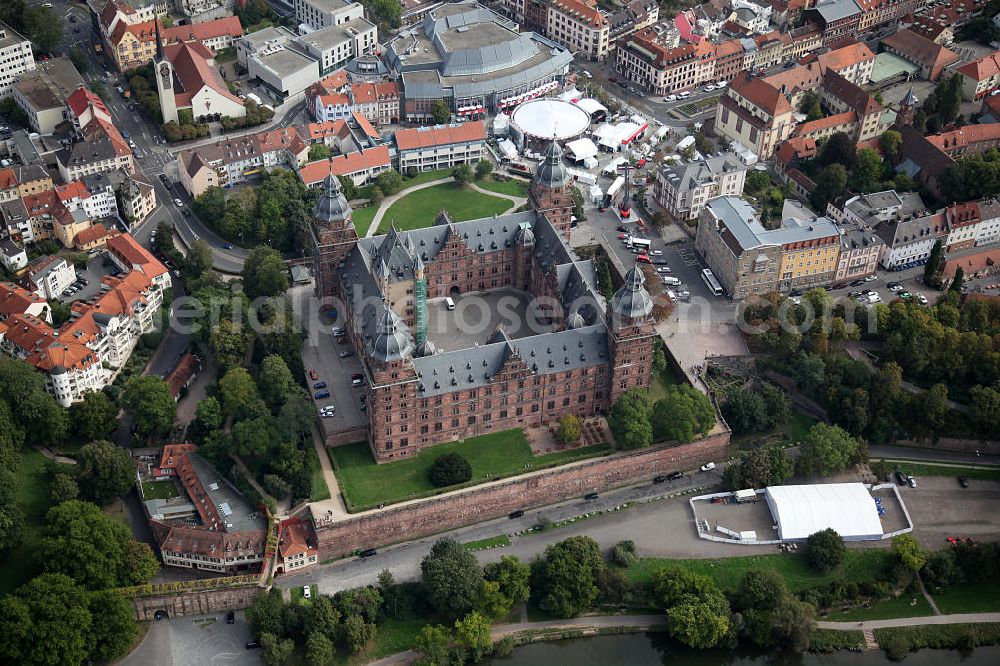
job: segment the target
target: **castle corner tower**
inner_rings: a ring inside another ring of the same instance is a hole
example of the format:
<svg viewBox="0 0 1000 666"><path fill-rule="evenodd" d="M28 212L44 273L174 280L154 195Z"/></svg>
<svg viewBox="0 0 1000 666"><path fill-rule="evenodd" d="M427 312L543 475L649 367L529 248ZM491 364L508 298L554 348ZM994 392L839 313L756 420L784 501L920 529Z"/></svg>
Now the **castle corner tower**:
<svg viewBox="0 0 1000 666"><path fill-rule="evenodd" d="M552 141L547 149L543 160L539 165L529 189L529 196L535 209L544 214L565 238L569 238L574 203L571 190L572 184L567 170L562 161L562 151L556 142Z"/></svg>
<svg viewBox="0 0 1000 666"><path fill-rule="evenodd" d="M626 390L633 387L648 388L650 384L653 348L655 333L652 314L653 304L650 294L644 287L645 277L637 263L625 275L624 284L614 295L608 305L607 317L609 324L609 344L611 356L609 406L615 402Z"/></svg>
<svg viewBox="0 0 1000 666"><path fill-rule="evenodd" d="M341 186L337 177L330 173L323 183L323 194L316 203L312 211L313 251L316 285L316 295L321 298L335 295L337 291L336 275L338 267L357 242L358 238L352 219L352 210L341 190Z"/></svg>

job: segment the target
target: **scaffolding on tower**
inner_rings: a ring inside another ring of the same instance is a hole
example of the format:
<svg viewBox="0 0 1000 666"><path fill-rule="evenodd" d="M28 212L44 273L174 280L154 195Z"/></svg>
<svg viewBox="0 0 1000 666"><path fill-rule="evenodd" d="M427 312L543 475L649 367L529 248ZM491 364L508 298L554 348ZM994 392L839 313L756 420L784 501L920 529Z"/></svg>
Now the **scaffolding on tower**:
<svg viewBox="0 0 1000 666"><path fill-rule="evenodd" d="M624 184L623 197L618 210L620 217L623 219L629 218L631 214L631 185L630 172L635 168L630 162L626 161L618 166L617 170L624 178L625 182Z"/></svg>

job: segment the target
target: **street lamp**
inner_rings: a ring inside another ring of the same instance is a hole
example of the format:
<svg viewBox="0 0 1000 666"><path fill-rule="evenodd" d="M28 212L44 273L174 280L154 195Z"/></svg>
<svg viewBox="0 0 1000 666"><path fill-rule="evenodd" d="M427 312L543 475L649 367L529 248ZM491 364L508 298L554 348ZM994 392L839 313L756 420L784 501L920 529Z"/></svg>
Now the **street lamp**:
<svg viewBox="0 0 1000 666"><path fill-rule="evenodd" d="M974 472L976 464L980 455L980 451L976 449L975 454L975 456L973 462L972 469Z"/></svg>

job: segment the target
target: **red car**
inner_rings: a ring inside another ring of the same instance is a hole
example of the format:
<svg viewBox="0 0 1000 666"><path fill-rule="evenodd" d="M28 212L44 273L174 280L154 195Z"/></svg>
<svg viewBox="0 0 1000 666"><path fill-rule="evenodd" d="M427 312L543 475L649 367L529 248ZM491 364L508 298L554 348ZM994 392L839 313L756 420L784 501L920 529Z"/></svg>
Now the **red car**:
<svg viewBox="0 0 1000 666"><path fill-rule="evenodd" d="M643 228L645 226L643 221L642 219L637 217L635 221L638 227Z"/></svg>
<svg viewBox="0 0 1000 666"><path fill-rule="evenodd" d="M651 260L649 256L644 254L641 254L636 257L637 261L644 263L651 264Z"/></svg>
<svg viewBox="0 0 1000 666"><path fill-rule="evenodd" d="M628 236L628 234L624 233L619 233L618 238L621 240L623 240L627 238Z"/></svg>
<svg viewBox="0 0 1000 666"><path fill-rule="evenodd" d="M309 371L309 376L311 380L317 380L318 378L318 372L314 369L313 369Z"/></svg>
<svg viewBox="0 0 1000 666"><path fill-rule="evenodd" d="M646 165L647 161L646 159L641 159L635 164L635 168L640 169Z"/></svg>

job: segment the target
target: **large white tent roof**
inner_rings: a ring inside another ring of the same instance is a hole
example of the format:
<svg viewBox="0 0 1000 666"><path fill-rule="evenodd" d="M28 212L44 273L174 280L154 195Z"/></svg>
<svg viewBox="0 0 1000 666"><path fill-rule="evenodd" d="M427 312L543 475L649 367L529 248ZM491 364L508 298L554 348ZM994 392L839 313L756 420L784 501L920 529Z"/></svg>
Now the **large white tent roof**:
<svg viewBox="0 0 1000 666"><path fill-rule="evenodd" d="M525 134L537 138L553 140L563 140L578 136L586 130L590 123L590 116L584 111L570 102L557 99L544 98L526 102L517 107L512 116L511 122Z"/></svg>
<svg viewBox="0 0 1000 666"><path fill-rule="evenodd" d="M776 486L766 488L766 499L778 527L779 537L783 540L803 540L814 533L831 527L846 540L864 540L881 538L883 530L874 499L866 487L860 483L837 483L829 484Z"/></svg>
<svg viewBox="0 0 1000 666"><path fill-rule="evenodd" d="M598 148L590 138L581 138L567 143L565 147L573 156L576 161L581 161L589 157L595 157L598 153Z"/></svg>
<svg viewBox="0 0 1000 666"><path fill-rule="evenodd" d="M597 112L602 111L606 113L608 110L605 106L598 101L592 98L583 98L576 101L577 106L578 106L589 114L592 115Z"/></svg>

